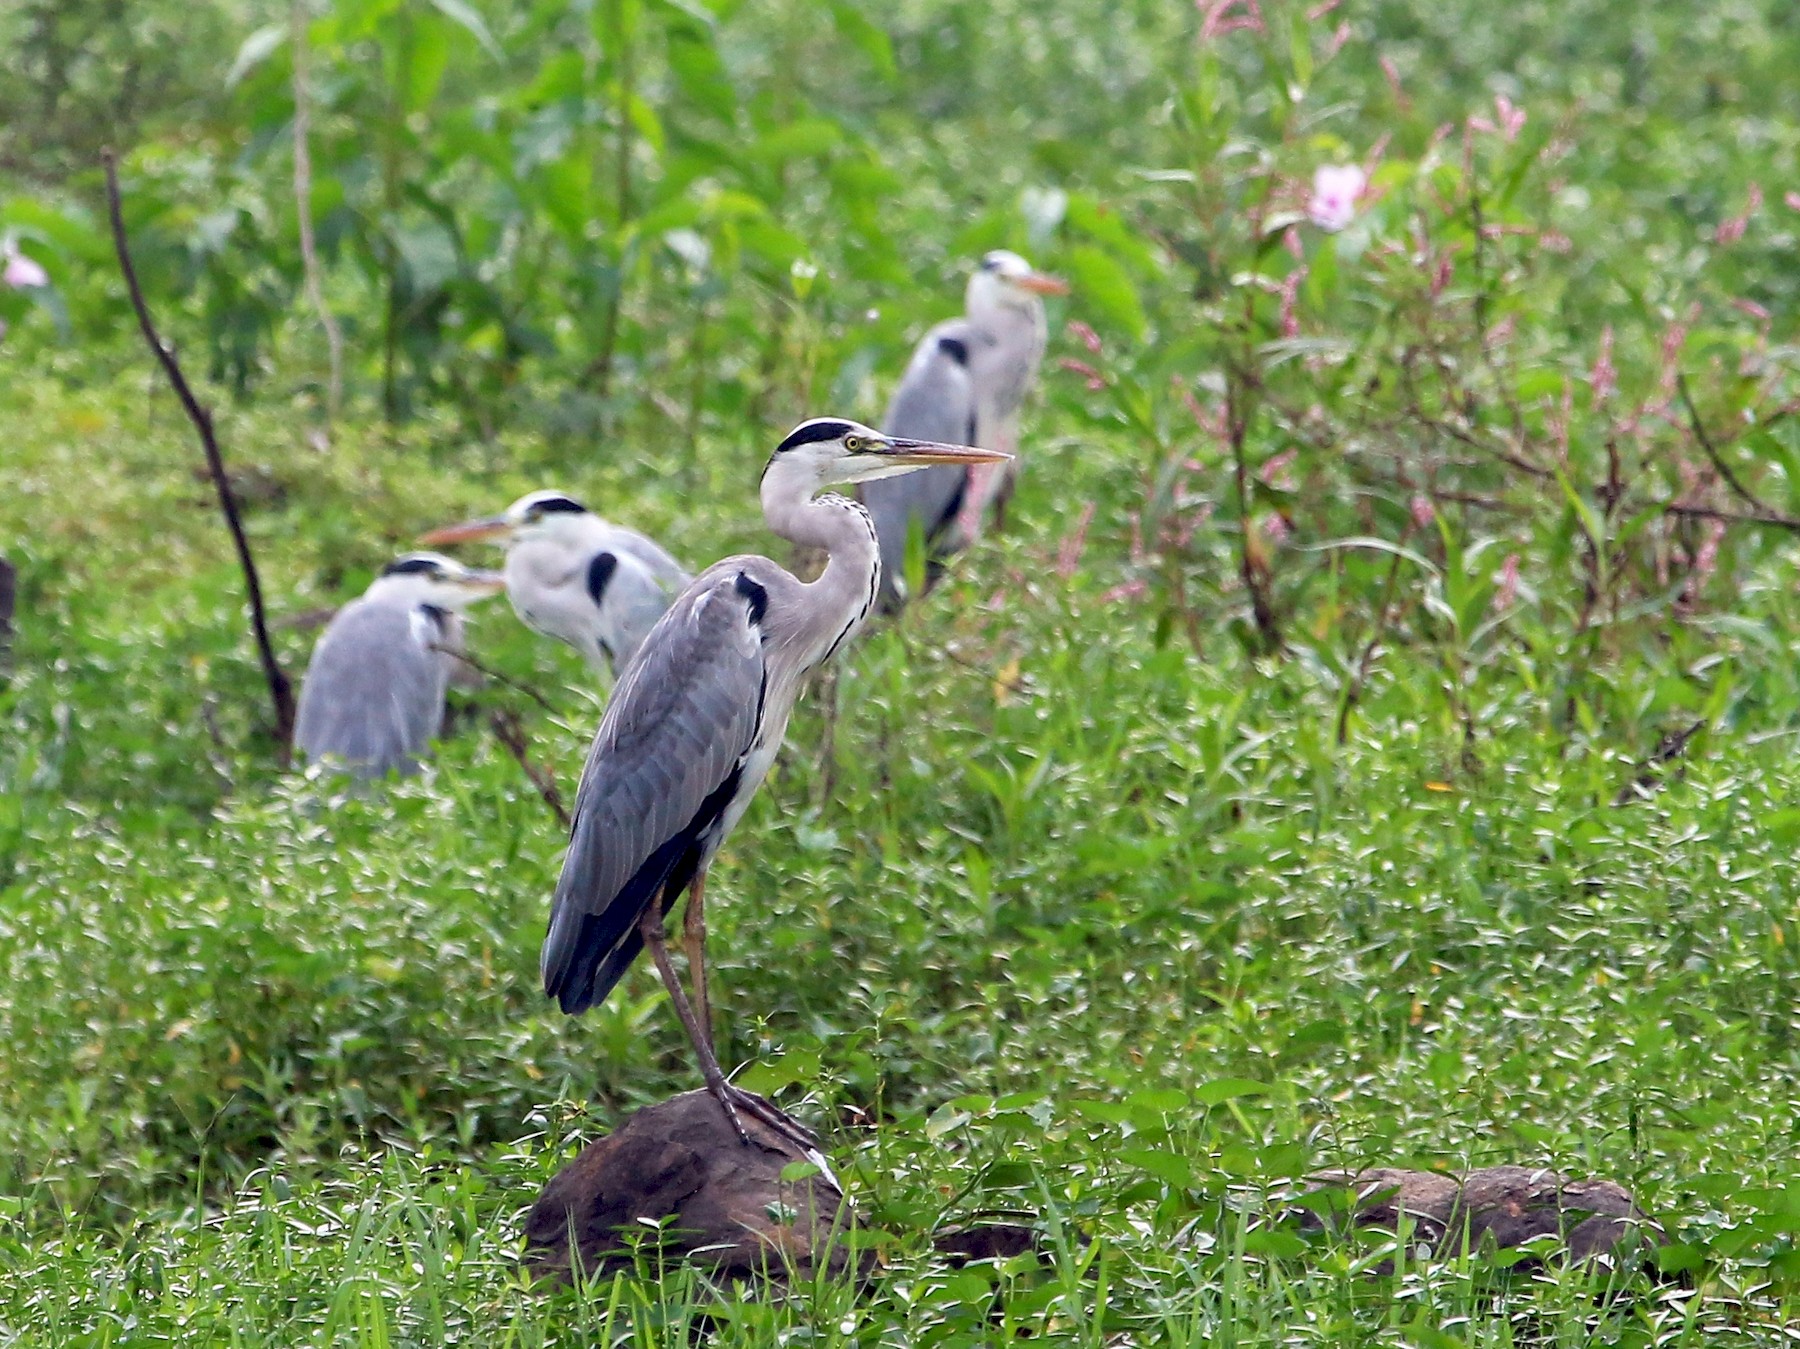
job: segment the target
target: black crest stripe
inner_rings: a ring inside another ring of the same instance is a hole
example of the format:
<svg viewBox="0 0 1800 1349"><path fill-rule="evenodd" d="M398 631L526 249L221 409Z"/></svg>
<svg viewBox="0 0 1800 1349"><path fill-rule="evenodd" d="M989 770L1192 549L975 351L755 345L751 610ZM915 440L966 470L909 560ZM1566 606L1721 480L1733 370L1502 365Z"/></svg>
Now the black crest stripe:
<svg viewBox="0 0 1800 1349"><path fill-rule="evenodd" d="M836 440L856 431L854 424L839 419L821 418L804 423L788 435L774 451L777 455L802 445Z"/></svg>
<svg viewBox="0 0 1800 1349"><path fill-rule="evenodd" d="M560 495L553 495L534 500L531 509L540 513L586 513L587 508L573 498Z"/></svg>
<svg viewBox="0 0 1800 1349"><path fill-rule="evenodd" d="M408 556L397 560L387 565L382 572L382 576L413 574L435 575L441 571L441 564L437 559L424 557L412 557Z"/></svg>

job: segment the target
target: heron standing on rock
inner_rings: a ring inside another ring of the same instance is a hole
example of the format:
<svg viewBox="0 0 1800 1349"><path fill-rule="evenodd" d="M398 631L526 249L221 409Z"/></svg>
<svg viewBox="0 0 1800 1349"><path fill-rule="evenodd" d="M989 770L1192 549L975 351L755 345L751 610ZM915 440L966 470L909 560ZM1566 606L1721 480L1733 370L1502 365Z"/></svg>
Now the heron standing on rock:
<svg viewBox="0 0 1800 1349"><path fill-rule="evenodd" d="M761 500L766 522L776 534L828 556L819 579L804 583L767 557L740 554L715 564L688 586L654 627L613 692L581 776L569 846L557 886L541 961L545 991L572 1015L602 1002L646 944L698 1058L706 1084L747 1143L738 1109L790 1135L796 1126L755 1096L727 1084L713 1049L705 965L704 889L707 869L767 773L778 751L802 682L855 634L875 601L882 569L876 531L864 506L837 494L814 495L828 485L866 482L933 465L1001 465L1008 456L992 450L895 437L845 419L819 418L803 422L777 446L761 477ZM685 891L684 934L693 1001L675 978L664 936L665 918Z"/></svg>
<svg viewBox="0 0 1800 1349"><path fill-rule="evenodd" d="M643 639L692 577L669 553L644 535L604 520L571 497L555 491L536 491L519 499L501 515L437 529L423 536L421 542L434 546L486 539L505 541L504 575L508 597L521 620L535 631L574 647L596 670L616 676L634 656Z"/></svg>
<svg viewBox="0 0 1800 1349"><path fill-rule="evenodd" d="M357 777L379 777L394 769L404 775L417 771L419 757L442 728L447 684L462 643L462 612L475 600L498 593L505 583L498 573L472 570L449 558L433 553L412 553L391 562L360 597L339 610L318 641L301 684L294 734L295 746L309 759L335 758Z"/></svg>
<svg viewBox="0 0 1800 1349"><path fill-rule="evenodd" d="M1016 253L1000 250L987 253L967 284L964 317L937 324L921 339L890 405L884 426L891 435L980 445L1017 455L1019 411L1034 381L1048 339L1042 296L1067 293L1065 281L1037 271ZM988 509L1003 511L1017 464L933 468L900 481L871 484L861 494L876 525L883 566L882 605L890 610L903 602L903 566L908 535L916 521L926 547L928 586L948 556L969 546L979 535Z"/></svg>

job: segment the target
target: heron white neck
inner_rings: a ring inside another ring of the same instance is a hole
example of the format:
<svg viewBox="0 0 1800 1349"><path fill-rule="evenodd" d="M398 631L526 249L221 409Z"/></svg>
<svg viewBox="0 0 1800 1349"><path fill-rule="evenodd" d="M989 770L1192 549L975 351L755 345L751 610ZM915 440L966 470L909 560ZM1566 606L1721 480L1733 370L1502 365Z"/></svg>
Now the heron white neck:
<svg viewBox="0 0 1800 1349"><path fill-rule="evenodd" d="M814 474L798 465L790 467L777 462L764 474L761 496L766 522L774 532L802 546L824 549L828 563L819 578L807 586L813 602L796 618L794 631L778 635L819 650L813 659L820 659L865 617L872 603L879 575L880 560L873 523L861 505L835 493L813 498L818 483Z"/></svg>

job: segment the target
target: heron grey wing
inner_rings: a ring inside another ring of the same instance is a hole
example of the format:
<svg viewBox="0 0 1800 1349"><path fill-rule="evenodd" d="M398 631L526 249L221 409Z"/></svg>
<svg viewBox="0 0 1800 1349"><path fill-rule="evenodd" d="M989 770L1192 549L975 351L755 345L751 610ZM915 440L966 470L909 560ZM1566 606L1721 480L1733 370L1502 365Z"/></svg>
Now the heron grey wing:
<svg viewBox="0 0 1800 1349"><path fill-rule="evenodd" d="M653 540L633 530L610 524L603 547L636 561L666 592L665 602L690 584L693 577L675 558Z"/></svg>
<svg viewBox="0 0 1800 1349"><path fill-rule="evenodd" d="M640 648L648 634L671 605L671 593L660 580L631 554L619 555L606 584L602 606L603 638L612 655L615 674L623 671Z"/></svg>
<svg viewBox="0 0 1800 1349"><path fill-rule="evenodd" d="M758 624L762 592L732 560L714 567L684 593L653 629L615 689L582 772L568 850L555 892L541 963L545 989L568 1013L580 1012L604 998L634 952L638 920L679 866L694 864L729 802L745 758L755 742L763 703L765 666Z"/></svg>
<svg viewBox="0 0 1800 1349"><path fill-rule="evenodd" d="M310 760L334 755L359 776L380 776L392 769L415 771L417 758L441 726L445 678L440 656L421 641L420 625L434 622L426 615L406 606L384 604L364 599L346 606L330 624L316 646L302 682L296 720L295 743Z"/></svg>
<svg viewBox="0 0 1800 1349"><path fill-rule="evenodd" d="M970 327L965 320L953 320L934 327L919 344L890 405L883 429L890 435L955 444L976 442L976 404L968 366ZM881 594L885 605L898 599L908 537L915 519L929 548L943 550L945 529L955 520L968 479L966 467L945 465L863 484L860 495L875 524L882 565Z"/></svg>

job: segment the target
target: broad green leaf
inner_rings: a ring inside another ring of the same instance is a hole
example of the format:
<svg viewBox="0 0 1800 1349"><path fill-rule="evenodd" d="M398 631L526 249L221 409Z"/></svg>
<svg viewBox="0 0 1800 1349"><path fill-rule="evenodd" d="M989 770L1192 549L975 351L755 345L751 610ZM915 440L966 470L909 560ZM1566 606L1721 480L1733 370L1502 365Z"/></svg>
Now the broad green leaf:
<svg viewBox="0 0 1800 1349"><path fill-rule="evenodd" d="M224 87L228 90L235 88L246 76L270 56L288 38L289 28L287 24L273 24L255 30L241 43L224 80Z"/></svg>
<svg viewBox="0 0 1800 1349"><path fill-rule="evenodd" d="M1125 270L1112 256L1092 246L1079 246L1068 253L1068 268L1073 288L1070 308L1077 314L1091 314L1101 319L1102 323L1122 330L1135 340L1143 340L1147 334L1148 321L1134 285Z"/></svg>
<svg viewBox="0 0 1800 1349"><path fill-rule="evenodd" d="M1194 1089L1193 1098L1198 1105L1209 1106L1217 1105L1230 1100L1251 1096L1268 1094L1272 1089L1270 1084L1248 1079L1236 1078L1223 1078L1204 1083Z"/></svg>
<svg viewBox="0 0 1800 1349"><path fill-rule="evenodd" d="M433 7L472 36L493 58L500 59L502 54L480 14L463 0L428 0Z"/></svg>
<svg viewBox="0 0 1800 1349"><path fill-rule="evenodd" d="M867 18L852 0L831 0L831 11L839 33L865 55L884 80L893 81L899 76L889 35Z"/></svg>

